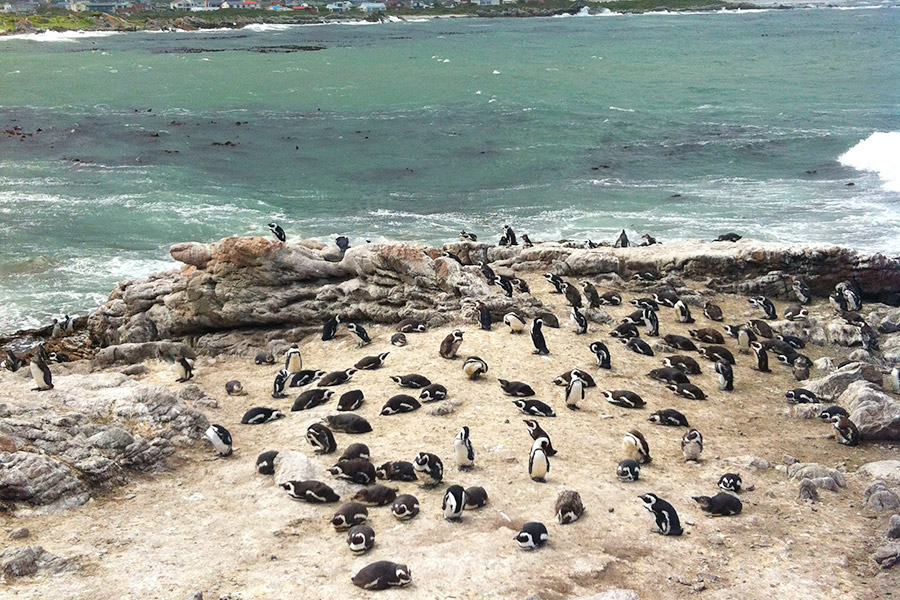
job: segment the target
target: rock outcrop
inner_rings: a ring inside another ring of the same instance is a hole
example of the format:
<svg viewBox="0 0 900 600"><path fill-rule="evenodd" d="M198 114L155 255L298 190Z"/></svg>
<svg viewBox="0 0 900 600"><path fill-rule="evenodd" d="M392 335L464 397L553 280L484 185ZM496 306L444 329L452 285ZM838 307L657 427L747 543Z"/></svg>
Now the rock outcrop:
<svg viewBox="0 0 900 600"><path fill-rule="evenodd" d="M874 365L866 363L851 363L822 378L806 382L803 387L809 390L822 400L831 401L837 400L852 383L862 381L880 385L882 381L882 374L880 368Z"/></svg>
<svg viewBox="0 0 900 600"><path fill-rule="evenodd" d="M850 413L850 418L856 425L863 439L872 440L885 440L896 441L900 440L900 401L884 392L880 387L867 381L856 381L848 386L839 398L839 404L847 407Z"/></svg>

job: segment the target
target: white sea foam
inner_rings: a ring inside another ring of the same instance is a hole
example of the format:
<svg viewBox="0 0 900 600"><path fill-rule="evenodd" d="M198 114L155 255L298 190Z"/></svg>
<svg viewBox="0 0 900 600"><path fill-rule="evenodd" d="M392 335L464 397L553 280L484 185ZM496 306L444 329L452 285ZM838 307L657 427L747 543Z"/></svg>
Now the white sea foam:
<svg viewBox="0 0 900 600"><path fill-rule="evenodd" d="M840 156L838 160L843 165L862 171L874 172L884 181L883 188L889 191L900 192L900 131L896 132L876 132L858 143L852 148Z"/></svg>
<svg viewBox="0 0 900 600"><path fill-rule="evenodd" d="M25 40L41 42L76 42L80 39L106 37L121 34L125 32L107 31L66 31L62 32L52 31L43 31L45 32L22 34L16 34L4 36L0 36L0 41L5 40Z"/></svg>

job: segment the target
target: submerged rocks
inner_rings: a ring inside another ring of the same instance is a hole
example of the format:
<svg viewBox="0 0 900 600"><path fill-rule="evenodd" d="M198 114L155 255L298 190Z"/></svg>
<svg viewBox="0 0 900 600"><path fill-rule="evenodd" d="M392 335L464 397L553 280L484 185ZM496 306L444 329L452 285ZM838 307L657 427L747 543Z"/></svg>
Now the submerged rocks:
<svg viewBox="0 0 900 600"><path fill-rule="evenodd" d="M847 365L822 378L806 382L803 387L814 393L818 398L829 401L835 400L853 383L859 381L867 381L881 385L882 377L880 368L872 364L856 362Z"/></svg>
<svg viewBox="0 0 900 600"><path fill-rule="evenodd" d="M850 414L850 418L858 428L861 438L867 440L885 440L896 441L900 440L900 401L884 392L881 388L867 381L856 381L848 386L839 399L840 405L848 407ZM879 380L881 376L879 371Z"/></svg>

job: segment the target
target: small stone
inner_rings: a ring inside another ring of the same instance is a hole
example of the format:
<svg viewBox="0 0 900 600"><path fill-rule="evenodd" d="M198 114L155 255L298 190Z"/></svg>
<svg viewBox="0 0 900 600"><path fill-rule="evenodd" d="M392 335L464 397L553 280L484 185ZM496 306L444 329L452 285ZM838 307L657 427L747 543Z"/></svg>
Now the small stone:
<svg viewBox="0 0 900 600"><path fill-rule="evenodd" d="M891 539L896 539L900 538L900 515L896 514L891 517L888 526L887 538Z"/></svg>
<svg viewBox="0 0 900 600"><path fill-rule="evenodd" d="M692 591L696 593L702 591L706 589L706 583L702 582L698 582L692 586Z"/></svg>
<svg viewBox="0 0 900 600"><path fill-rule="evenodd" d="M900 543L895 542L884 545L876 550L873 557L880 567L884 569L890 568L900 560Z"/></svg>
<svg viewBox="0 0 900 600"><path fill-rule="evenodd" d="M708 542L712 545L717 546L721 546L725 544L725 539L724 535L720 534L715 534L708 537Z"/></svg>
<svg viewBox="0 0 900 600"><path fill-rule="evenodd" d="M30 530L26 527L20 527L10 532L9 537L11 539L24 539L30 537Z"/></svg>
<svg viewBox="0 0 900 600"><path fill-rule="evenodd" d="M782 458L782 463L785 465L791 465L800 461L791 455L784 454Z"/></svg>
<svg viewBox="0 0 900 600"><path fill-rule="evenodd" d="M202 591L198 591L184 597L183 600L203 600L203 595Z"/></svg>
<svg viewBox="0 0 900 600"><path fill-rule="evenodd" d="M130 376L137 376L144 375L150 372L150 369L146 366L142 364L138 364L134 365L131 365L121 370L120 372L125 375Z"/></svg>
<svg viewBox="0 0 900 600"><path fill-rule="evenodd" d="M801 481L799 488L799 498L804 501L819 502L819 496L815 485L810 479L805 479Z"/></svg>

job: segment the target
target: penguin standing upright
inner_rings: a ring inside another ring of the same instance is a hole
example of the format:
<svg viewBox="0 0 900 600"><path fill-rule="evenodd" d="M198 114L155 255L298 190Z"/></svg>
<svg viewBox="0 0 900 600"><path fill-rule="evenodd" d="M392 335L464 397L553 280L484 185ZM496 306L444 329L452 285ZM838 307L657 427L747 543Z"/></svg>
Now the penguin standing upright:
<svg viewBox="0 0 900 600"><path fill-rule="evenodd" d="M697 429L691 429L682 437L681 445L683 456L685 461L699 461L703 448L703 437Z"/></svg>
<svg viewBox="0 0 900 600"><path fill-rule="evenodd" d="M268 226L271 232L276 239L281 242L286 242L286 235L284 229L276 223L272 223L268 224Z"/></svg>
<svg viewBox="0 0 900 600"><path fill-rule="evenodd" d="M611 369L611 356L608 348L602 341L597 341L590 344L589 348L591 352L595 354L597 362L599 368L607 369Z"/></svg>
<svg viewBox="0 0 900 600"><path fill-rule="evenodd" d="M750 304L762 310L764 314L764 318L768 320L772 320L777 318L777 313L774 304L766 296L757 296L749 300Z"/></svg>
<svg viewBox="0 0 900 600"><path fill-rule="evenodd" d="M615 242L614 247L619 248L625 248L629 246L629 241L624 229L623 229L618 237L617 241Z"/></svg>
<svg viewBox="0 0 900 600"><path fill-rule="evenodd" d="M561 277L552 273L545 273L544 278L552 285L554 289L551 293L563 294L562 286L564 282Z"/></svg>
<svg viewBox="0 0 900 600"><path fill-rule="evenodd" d="M768 364L768 357L766 348L759 341L751 342L751 348L756 356L757 364L757 371L769 373L770 371Z"/></svg>
<svg viewBox="0 0 900 600"><path fill-rule="evenodd" d="M577 309L579 308L572 306L570 318L575 323L575 333L579 335L588 333L588 322L584 314Z"/></svg>
<svg viewBox="0 0 900 600"><path fill-rule="evenodd" d="M290 378L291 374L286 368L278 371L273 382L273 388L272 397L277 399L286 397L284 391L287 384L288 378Z"/></svg>
<svg viewBox="0 0 900 600"><path fill-rule="evenodd" d="M466 503L466 493L464 488L459 485L452 485L446 491L443 498L442 505L443 516L446 521L457 522L461 520L463 511Z"/></svg>
<svg viewBox="0 0 900 600"><path fill-rule="evenodd" d="M62 337L63 331L62 326L58 319L53 319L52 323L51 338L57 338Z"/></svg>
<svg viewBox="0 0 900 600"><path fill-rule="evenodd" d="M534 441L530 452L528 468L529 468L529 474L532 480L541 482L545 482L545 478L550 469L550 465L546 450L549 445L549 440L546 438L539 438Z"/></svg>
<svg viewBox="0 0 900 600"><path fill-rule="evenodd" d="M553 447L548 434L542 428L536 420L531 419L527 419L523 421L533 441L542 438L547 439L548 443L544 450L548 457L552 457L558 453Z"/></svg>
<svg viewBox="0 0 900 600"><path fill-rule="evenodd" d="M809 287L802 281L798 279L794 279L792 282L792 288L800 304L808 304L811 299L811 293Z"/></svg>
<svg viewBox="0 0 900 600"><path fill-rule="evenodd" d="M341 318L339 315L335 315L324 322L321 339L324 341L329 341L335 338L337 333L338 327L341 322Z"/></svg>
<svg viewBox="0 0 900 600"><path fill-rule="evenodd" d="M642 315L643 320L648 329L647 331L647 335L655 337L659 337L659 323L657 315L655 311L648 309L644 309Z"/></svg>
<svg viewBox="0 0 900 600"><path fill-rule="evenodd" d="M693 318L690 310L683 300L679 299L673 307L676 315L677 322L687 324L694 323L694 318Z"/></svg>
<svg viewBox="0 0 900 600"><path fill-rule="evenodd" d="M581 281L580 283L584 296L587 301L589 308L599 308L600 304L600 296L594 285L588 281Z"/></svg>
<svg viewBox="0 0 900 600"><path fill-rule="evenodd" d="M535 348L534 353L540 355L548 355L550 352L546 344L542 331L543 320L539 318L535 318L531 325L530 331L531 339Z"/></svg>
<svg viewBox="0 0 900 600"><path fill-rule="evenodd" d="M205 436L212 444L220 456L226 457L231 455L233 451L231 435L225 427L217 424L213 424L205 431Z"/></svg>
<svg viewBox="0 0 900 600"><path fill-rule="evenodd" d="M508 278L499 275L495 276L494 283L503 290L504 293L507 298L513 298L513 286L511 282Z"/></svg>
<svg viewBox="0 0 900 600"><path fill-rule="evenodd" d="M582 298L581 294L575 286L564 281L561 285L562 291L569 305L574 307L581 308L582 306Z"/></svg>
<svg viewBox="0 0 900 600"><path fill-rule="evenodd" d="M453 444L455 457L458 469L466 471L472 469L474 462L474 450L469 437L469 430L468 426L463 426L459 433L455 436Z"/></svg>
<svg viewBox="0 0 900 600"><path fill-rule="evenodd" d="M42 391L51 390L55 387L52 382L52 375L49 368L46 363L43 356L43 348L41 347L31 360L30 367L31 374L36 386L32 391Z"/></svg>
<svg viewBox="0 0 900 600"><path fill-rule="evenodd" d="M657 528L656 532L669 536L680 536L683 532L678 516L674 508L671 504L652 493L649 493L639 496L643 503L644 508L653 514Z"/></svg>
<svg viewBox="0 0 900 600"><path fill-rule="evenodd" d="M572 410L578 410L579 408L578 403L584 399L585 382L579 377L573 375L570 381L567 385L565 392L565 402L567 407Z"/></svg>
<svg viewBox="0 0 900 600"><path fill-rule="evenodd" d="M371 339L367 331L359 324L351 322L347 324L347 329L356 336L359 340L356 347L360 348L370 343Z"/></svg>
<svg viewBox="0 0 900 600"><path fill-rule="evenodd" d="M478 321L479 325L482 330L490 331L492 326L491 313L485 304L479 302L476 306Z"/></svg>
<svg viewBox="0 0 900 600"><path fill-rule="evenodd" d="M715 371L718 375L719 383L719 389L723 391L733 391L733 371L730 365L726 362L720 360L715 363L714 367Z"/></svg>
<svg viewBox="0 0 900 600"><path fill-rule="evenodd" d="M187 381L193 377L193 365L184 355L179 353L175 356L177 378L176 382L182 383Z"/></svg>
<svg viewBox="0 0 900 600"><path fill-rule="evenodd" d="M518 245L516 235L514 231L510 225L504 225L504 236L509 246L514 246Z"/></svg>
<svg viewBox="0 0 900 600"><path fill-rule="evenodd" d="M299 373L302 369L302 358L300 350L297 344L293 344L286 353L285 365L284 369L288 371L291 374Z"/></svg>
<svg viewBox="0 0 900 600"><path fill-rule="evenodd" d="M455 358L458 350L463 340L463 331L458 329L448 334L440 344L439 353L442 358L449 359Z"/></svg>

